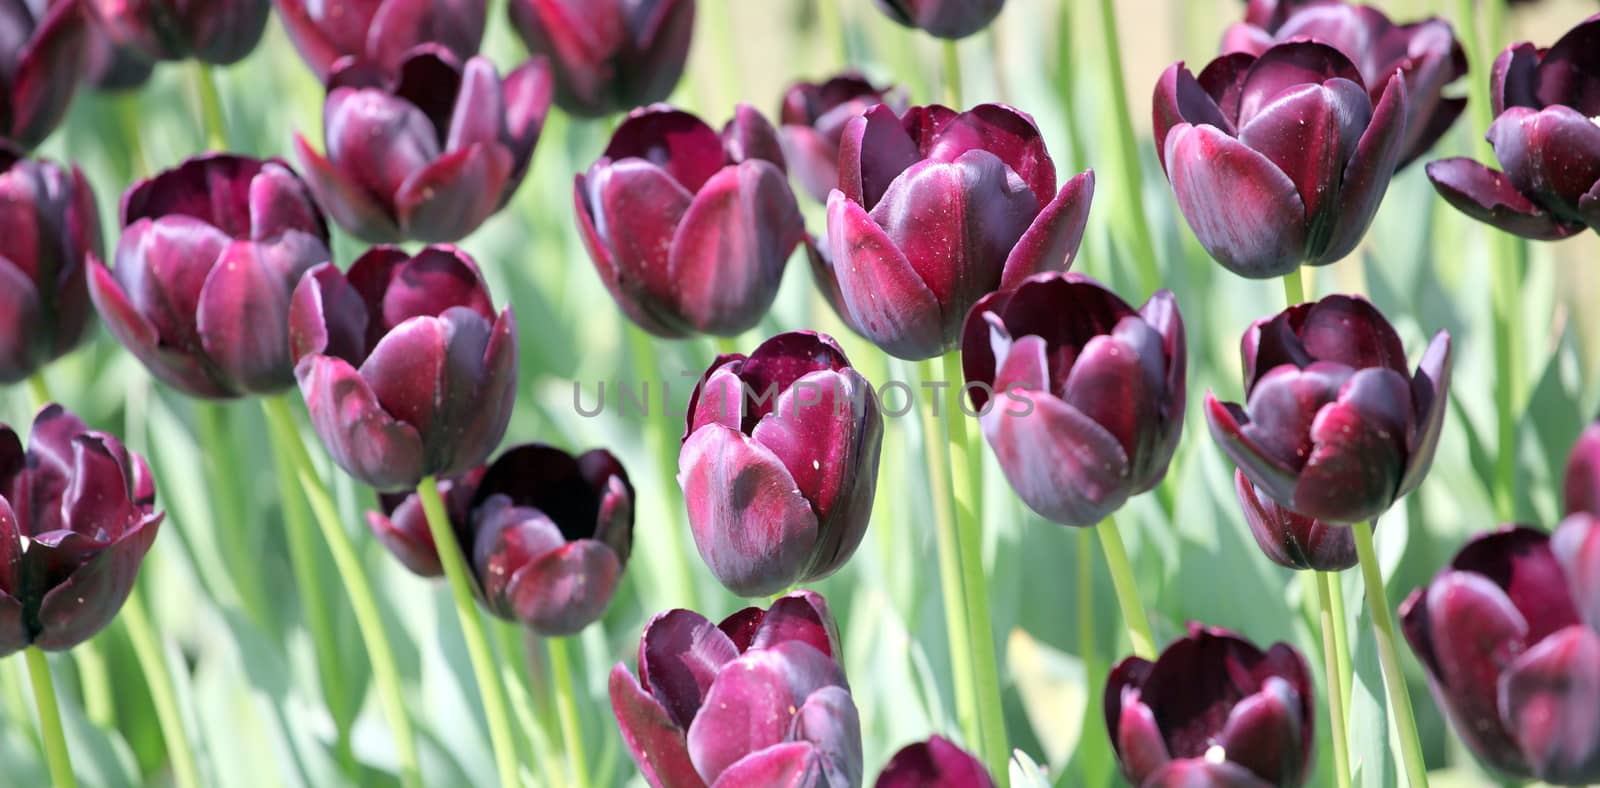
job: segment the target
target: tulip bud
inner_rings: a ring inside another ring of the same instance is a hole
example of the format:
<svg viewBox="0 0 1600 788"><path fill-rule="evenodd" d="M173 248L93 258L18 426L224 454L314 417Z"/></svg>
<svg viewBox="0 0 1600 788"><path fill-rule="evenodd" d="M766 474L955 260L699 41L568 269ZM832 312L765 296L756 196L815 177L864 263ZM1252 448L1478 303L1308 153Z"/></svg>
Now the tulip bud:
<svg viewBox="0 0 1600 788"><path fill-rule="evenodd" d="M756 326L774 301L788 257L805 236L803 221L786 177L780 143L770 123L749 105L741 105L720 135L693 115L661 104L635 110L616 130L603 156L575 179L574 198L580 232L601 279L624 312L637 324L654 335L672 338L701 332L733 337Z"/></svg>
<svg viewBox="0 0 1600 788"><path fill-rule="evenodd" d="M830 192L839 186L839 147L846 123L877 104L886 104L897 113L906 110L905 92L890 87L878 88L858 73L846 72L821 83L799 82L792 85L785 94L780 111L780 136L786 161L803 188L817 200L825 203Z"/></svg>
<svg viewBox="0 0 1600 788"><path fill-rule="evenodd" d="M1247 479L1243 471L1235 471L1235 488L1248 526L1256 542L1269 559L1289 569L1337 572L1357 566L1358 561L1353 534L1348 526L1328 524L1292 511L1279 505Z"/></svg>
<svg viewBox="0 0 1600 788"><path fill-rule="evenodd" d="M1003 8L1005 0L875 0L876 5L887 16L902 26L920 29L936 37L952 40L964 38L984 29L996 18Z"/></svg>
<svg viewBox="0 0 1600 788"><path fill-rule="evenodd" d="M328 263L309 270L294 291L289 315L291 352L296 360L294 370L314 427L336 463L355 478L381 491L411 490L426 476L456 477L483 463L506 432L515 391L517 348L515 321L509 308L496 315L477 265L464 253L450 246L430 246L411 258L397 248L379 246L367 252L344 274Z"/></svg>
<svg viewBox="0 0 1600 788"><path fill-rule="evenodd" d="M926 741L907 745L895 754L878 777L875 788L992 788L994 783L983 764L970 754L941 736L934 735Z"/></svg>
<svg viewBox="0 0 1600 788"><path fill-rule="evenodd" d="M510 0L509 19L531 53L549 57L554 74L556 103L566 112L582 117L596 118L665 100L680 80L687 59L695 18L695 0Z"/></svg>
<svg viewBox="0 0 1600 788"><path fill-rule="evenodd" d="M956 347L967 311L986 293L1014 288L1032 274L1068 269L1081 241L1094 189L1093 171L1073 177L1057 192L1055 167L1030 116L1004 105L985 104L960 113L938 105L914 107L901 116L882 104L847 122L840 147L840 188L828 197L827 256L820 268L823 292L839 294L838 312L852 328L892 355L909 360L931 359Z"/></svg>
<svg viewBox="0 0 1600 788"><path fill-rule="evenodd" d="M1565 473L1564 486L1565 510L1568 514L1586 512L1600 517L1600 422L1595 422L1583 431L1570 453Z"/></svg>
<svg viewBox="0 0 1600 788"><path fill-rule="evenodd" d="M450 242L464 238L509 201L526 172L550 102L550 69L542 59L531 60L501 79L487 58L472 57L463 62L441 45L427 44L408 50L393 73L355 59L341 59L328 79L329 92L323 108L326 157L317 153L301 134L296 136L296 149L311 187L335 221L355 235L377 244L403 241Z"/></svg>
<svg viewBox="0 0 1600 788"><path fill-rule="evenodd" d="M37 17L26 0L0 0L0 98L0 144L7 140L26 149L40 144L62 120L71 101L83 63L86 34L86 19L78 0L52 3ZM13 152L5 155L15 157L21 154Z"/></svg>
<svg viewBox="0 0 1600 788"><path fill-rule="evenodd" d="M1303 785L1310 776L1314 741L1314 688L1305 658L1290 646L1278 642L1264 652L1232 632L1191 623L1189 636L1171 643L1155 662L1132 656L1112 669L1104 694L1105 720L1123 775L1135 786L1291 787Z"/></svg>
<svg viewBox="0 0 1600 788"><path fill-rule="evenodd" d="M88 430L78 418L58 405L49 405L36 416L26 453L15 431L0 424L0 658L30 646L61 652L88 640L112 621L131 591L141 562L155 539L163 515L154 512L155 487L146 462L108 434Z"/></svg>
<svg viewBox="0 0 1600 788"><path fill-rule="evenodd" d="M1138 312L1097 281L1078 274L1044 273L1027 278L1015 289L986 295L968 314L962 340L963 373L984 434L1010 484L1028 506L1043 517L1066 525L1093 526L1120 507L1131 496L1151 489L1163 478L1182 432L1187 356L1183 323L1172 293L1161 289Z"/></svg>
<svg viewBox="0 0 1600 788"><path fill-rule="evenodd" d="M0 247L0 385L19 382L81 344L92 313L86 288L87 257L103 254L99 218L90 186L76 166L69 171L51 161L23 159L19 152L0 142L0 225L6 237Z"/></svg>
<svg viewBox="0 0 1600 788"><path fill-rule="evenodd" d="M766 610L746 608L716 625L693 611L678 609L656 615L646 626L639 647L637 678L620 662L609 675L612 707L627 746L647 782L659 788L702 788L708 785L861 785L862 747L858 714L838 659L839 639L825 600L811 591L798 591L778 599Z"/></svg>
<svg viewBox="0 0 1600 788"><path fill-rule="evenodd" d="M1298 514L1334 525L1373 519L1420 484L1431 464L1443 425L1451 367L1450 336L1442 330L1433 337L1414 375L1408 376L1404 351L1397 334L1380 312L1361 297L1334 295L1315 303L1301 304L1252 325L1242 340L1246 404L1221 403L1208 391L1204 406L1213 437L1260 493Z"/></svg>
<svg viewBox="0 0 1600 788"><path fill-rule="evenodd" d="M115 45L138 53L151 60L179 60L189 58L216 65L227 65L240 61L254 50L264 31L271 7L270 0L206 0L202 3L182 0L84 0L100 27Z"/></svg>
<svg viewBox="0 0 1600 788"><path fill-rule="evenodd" d="M852 367L832 337L812 332L790 332L770 338L749 355L720 355L699 381L690 401L678 475L696 545L712 573L732 592L745 596L764 596L833 574L854 553L866 530L874 498L883 427L879 406L870 384Z"/></svg>
<svg viewBox="0 0 1600 788"><path fill-rule="evenodd" d="M486 0L367 0L358 3L345 0L274 0L288 34L307 65L323 80L340 67L339 61L346 56L375 66L387 73L396 73L410 51L421 44L433 44L449 50L458 60L466 60L477 53L484 33L487 13Z"/></svg>

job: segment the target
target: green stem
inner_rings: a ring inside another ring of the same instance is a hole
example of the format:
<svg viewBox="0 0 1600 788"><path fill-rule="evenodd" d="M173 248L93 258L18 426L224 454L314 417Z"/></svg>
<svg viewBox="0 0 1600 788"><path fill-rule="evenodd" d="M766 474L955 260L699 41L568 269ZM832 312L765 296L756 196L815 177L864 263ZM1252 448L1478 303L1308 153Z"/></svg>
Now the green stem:
<svg viewBox="0 0 1600 788"><path fill-rule="evenodd" d="M1348 744L1346 740L1347 732L1338 660L1340 649L1335 633L1333 605L1331 601L1330 580L1334 575L1317 571L1315 579L1318 591L1319 608L1329 710L1329 722L1333 740L1334 755L1333 766L1338 788L1350 788Z"/></svg>
<svg viewBox="0 0 1600 788"><path fill-rule="evenodd" d="M1373 529L1370 523L1356 523L1352 525L1369 608L1376 636L1381 668L1389 703L1397 729L1402 759L1410 788L1424 788L1428 785L1427 774L1412 708L1397 650L1395 631L1373 542Z"/></svg>
<svg viewBox="0 0 1600 788"><path fill-rule="evenodd" d="M587 788L590 784L582 731L577 705L577 689L573 682L569 649L570 638L558 637L546 639L552 674L552 688L559 716L561 732L568 758L574 788Z"/></svg>
<svg viewBox="0 0 1600 788"><path fill-rule="evenodd" d="M1103 48L1105 55L1106 78L1109 83L1118 136L1122 194L1118 219L1112 226L1120 226L1128 236L1125 240L1133 257L1141 288L1148 294L1160 287L1160 276L1156 264L1156 251L1152 233L1142 200L1142 170L1124 76L1115 0L1100 0Z"/></svg>
<svg viewBox="0 0 1600 788"><path fill-rule="evenodd" d="M417 491L451 591L483 705L499 778L503 788L517 788L520 784L515 746L505 697L477 608L464 558L448 517L435 477L427 476L418 484Z"/></svg>
<svg viewBox="0 0 1600 788"><path fill-rule="evenodd" d="M823 46L833 46L836 50L836 67L847 68L852 61L849 43L839 4L843 0L817 0L816 5L819 17L818 24L819 31L824 39Z"/></svg>
<svg viewBox="0 0 1600 788"><path fill-rule="evenodd" d="M27 386L35 411L41 410L52 401L51 391L41 369L27 378Z"/></svg>
<svg viewBox="0 0 1600 788"><path fill-rule="evenodd" d="M196 427L202 450L213 459L204 465L209 484L212 525L219 546L228 564L230 579L245 611L254 623L267 631L272 631L273 614L268 601L258 551L246 543L251 533L242 519L247 508L238 504L246 499L239 485L234 461L239 456L234 434L228 422L228 406L220 402L201 400L195 402Z"/></svg>
<svg viewBox="0 0 1600 788"><path fill-rule="evenodd" d="M739 338L735 337L716 336L712 338L715 350L719 354L726 355L740 353Z"/></svg>
<svg viewBox="0 0 1600 788"><path fill-rule="evenodd" d="M116 726L116 714L109 670L97 638L80 644L71 651L77 667L83 697L85 714L90 722L100 728L110 729Z"/></svg>
<svg viewBox="0 0 1600 788"><path fill-rule="evenodd" d="M227 138L225 122L220 95L211 66L197 60L192 64L194 85L198 97L201 120L207 146L214 151L223 151L227 149Z"/></svg>
<svg viewBox="0 0 1600 788"><path fill-rule="evenodd" d="M1338 686L1344 708L1350 708L1353 679L1348 635L1342 577L1342 573L1330 573L1327 578L1329 588L1336 649Z"/></svg>
<svg viewBox="0 0 1600 788"><path fill-rule="evenodd" d="M1119 605L1130 639L1134 655L1151 660L1157 657L1155 642L1147 616L1140 600L1137 585L1114 516L1109 516L1096 527L1111 576Z"/></svg>
<svg viewBox="0 0 1600 788"><path fill-rule="evenodd" d="M960 60L956 42L951 40L945 40L943 44L944 90L946 103L953 109L958 111L962 109L963 92Z"/></svg>
<svg viewBox="0 0 1600 788"><path fill-rule="evenodd" d="M684 534L687 530L680 505L666 506L670 519L662 528L654 529L645 538L660 538L662 542L660 551L644 551L644 555L665 552L662 567L665 583L650 590L652 603L696 609L696 593L689 555L690 548L684 543ZM657 403L662 407L654 407L649 403L647 391L647 411L645 436L648 452L658 458L654 464L660 471L660 494L664 500L675 500L680 493L675 473L678 460L678 446L668 436L676 434L668 424L665 403ZM638 384L647 385L659 393L664 393L661 383L666 379L658 370L658 359L650 336L630 321L622 329L628 339ZM666 592L665 598L656 597L662 591Z"/></svg>
<svg viewBox="0 0 1600 788"><path fill-rule="evenodd" d="M149 161L140 139L141 113L138 101L138 90L127 90L119 93L113 98L120 128L119 135L126 149L131 178L140 178L150 171Z"/></svg>
<svg viewBox="0 0 1600 788"><path fill-rule="evenodd" d="M34 647L29 647L24 652L38 712L40 730L52 784L56 788L74 788L76 783L64 734L60 713L48 664L44 652Z"/></svg>
<svg viewBox="0 0 1600 788"><path fill-rule="evenodd" d="M287 452L289 465L295 469L300 486L324 538L348 596L369 661L380 705L390 725L403 785L413 786L421 784L415 740L404 705L399 672L370 581L348 534L343 528L340 515L329 491L313 465L285 397L261 399L262 406L278 451ZM447 550L441 550L441 555L453 554Z"/></svg>
<svg viewBox="0 0 1600 788"><path fill-rule="evenodd" d="M202 784L197 766L181 716L172 677L164 651L144 605L139 591L135 590L128 598L121 612L121 616L152 698L158 722L172 770L174 782L180 788L198 788Z"/></svg>
<svg viewBox="0 0 1600 788"><path fill-rule="evenodd" d="M1282 277L1283 289L1287 306L1292 307L1305 302L1305 295L1300 268L1296 268Z"/></svg>

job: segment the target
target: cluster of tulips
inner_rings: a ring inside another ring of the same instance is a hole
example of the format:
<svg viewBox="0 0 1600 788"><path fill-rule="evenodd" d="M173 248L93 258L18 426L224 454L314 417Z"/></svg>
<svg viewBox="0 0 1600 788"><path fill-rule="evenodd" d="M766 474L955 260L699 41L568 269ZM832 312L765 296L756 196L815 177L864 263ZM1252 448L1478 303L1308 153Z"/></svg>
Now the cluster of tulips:
<svg viewBox="0 0 1600 788"><path fill-rule="evenodd" d="M0 383L21 383L84 342L92 315L159 381L195 399L261 401L289 496L305 498L358 612L374 594L307 450L288 394L298 388L310 426L337 467L379 493L370 531L415 575L449 580L504 785L518 785L519 763L479 608L560 644L603 616L629 565L638 500L615 455L530 443L500 450L517 390L520 331L511 307L497 309L477 261L455 245L503 208L525 177L548 112L619 120L601 157L573 180L573 217L600 280L627 318L656 338L739 337L766 318L792 253L803 246L818 290L844 324L887 354L959 378L954 394L977 415L970 439L958 409L923 421L946 608L963 729L905 747L876 779L879 786L987 786L1011 779L981 561L982 530L952 456L987 442L1015 495L1043 519L1100 533L1134 651L1105 680L1105 727L1128 782L1140 786L1298 786L1311 779L1317 691L1303 655L1200 623L1158 650L1112 517L1129 499L1160 486L1180 441L1187 403L1188 349L1179 296L1158 289L1139 307L1071 267L1085 233L1097 180L1093 170L1062 179L1031 116L1007 104L919 105L854 73L792 87L774 122L745 104L720 129L664 101L682 75L694 28L695 0L511 0L508 17L532 56L504 75L478 51L487 21L487 0L0 0ZM1452 338L1440 330L1412 366L1391 322L1360 294L1304 302L1299 270L1344 260L1361 244L1396 170L1422 160L1468 106L1446 94L1459 79L1487 81L1497 170L1461 157L1426 163L1427 176L1450 205L1509 234L1549 241L1600 228L1600 15L1582 21L1547 48L1519 42L1469 76L1467 51L1443 19L1397 24L1375 8L1330 0L1253 0L1202 70L1174 63L1153 86L1154 151L1193 234L1216 262L1244 278L1283 277L1290 304L1244 328L1238 403L1208 392L1201 406L1215 442L1233 463L1242 518L1267 556L1288 569L1315 570L1323 604L1339 595L1336 573L1360 566L1409 785L1427 783L1372 535L1376 520L1425 481L1443 430L1452 379ZM657 613L640 635L636 667L618 663L608 682L614 718L643 778L654 786L859 786L865 781L860 723L827 600L798 587L837 572L862 543L874 504L886 419L870 382L826 333L796 329L712 360L688 404L677 469L691 538L711 575L735 595L771 600L715 621L686 608ZM1567 517L1553 534L1514 525L1473 538L1435 580L1399 605L1400 627L1461 739L1496 773L1572 786L1600 779L1600 424L1578 439L1566 477ZM29 435L0 426L0 653L70 650L107 626L125 604L161 522L144 459L43 396ZM325 86L323 150L297 135L294 162L212 150L128 186L108 254L89 184L78 169L27 155L62 118L76 86L135 91L162 60L233 64L254 49L274 4L296 48ZM892 20L950 41L985 29L1004 0L877 0ZM420 777L383 620L357 613L406 783ZM1334 775L1349 785L1343 614L1323 611ZM342 269L333 258L329 220L372 246ZM59 733L44 720L53 779L74 780ZM826 211L825 232L809 234L791 178Z"/></svg>

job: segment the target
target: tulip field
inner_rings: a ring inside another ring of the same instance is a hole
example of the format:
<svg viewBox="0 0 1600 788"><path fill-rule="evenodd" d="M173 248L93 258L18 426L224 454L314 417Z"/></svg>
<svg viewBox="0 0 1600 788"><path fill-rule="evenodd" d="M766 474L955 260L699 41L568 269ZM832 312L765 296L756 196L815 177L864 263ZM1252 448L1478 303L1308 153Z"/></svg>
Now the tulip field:
<svg viewBox="0 0 1600 788"><path fill-rule="evenodd" d="M0 786L347 786L959 788L1348 788L1600 785L1600 87L1600 7L1592 0L212 0L0 0Z"/></svg>

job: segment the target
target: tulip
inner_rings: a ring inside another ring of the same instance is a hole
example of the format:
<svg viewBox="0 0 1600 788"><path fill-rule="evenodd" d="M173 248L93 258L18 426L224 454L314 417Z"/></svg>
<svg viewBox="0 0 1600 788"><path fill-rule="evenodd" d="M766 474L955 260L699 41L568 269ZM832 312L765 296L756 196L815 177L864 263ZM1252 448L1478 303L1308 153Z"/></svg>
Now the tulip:
<svg viewBox="0 0 1600 788"><path fill-rule="evenodd" d="M316 197L338 223L357 236L376 243L396 243L407 240L446 242L462 239L507 203L525 175L550 102L550 71L543 59L531 60L501 79L488 59L473 56L463 63L441 45L423 45L408 51L393 77L366 63L345 60L328 79L329 92L324 107L325 157L315 152L302 135L296 135L296 149Z"/></svg>
<svg viewBox="0 0 1600 788"><path fill-rule="evenodd" d="M154 63L140 52L118 44L97 24L90 24L84 41L85 79L98 91L124 91L138 89L148 81L154 71Z"/></svg>
<svg viewBox="0 0 1600 788"><path fill-rule="evenodd" d="M1369 88L1380 96L1374 103L1360 71L1343 53L1326 44L1299 40L1270 46L1258 56L1238 52L1213 60L1196 79L1181 61L1165 70L1155 89L1153 116L1157 151L1186 220L1208 253L1231 272L1254 279L1282 276L1304 264L1327 265L1353 252L1373 219L1404 148L1408 102L1405 80L1389 78Z"/></svg>
<svg viewBox="0 0 1600 788"><path fill-rule="evenodd" d="M1189 635L1169 645L1155 662L1136 657L1126 658L1111 671L1104 694L1106 724L1123 773L1132 785L1159 788L1183 786L1239 787L1276 786L1287 788L1303 785L1310 776L1314 741L1314 690L1309 669L1301 653L1280 642L1264 651L1227 630L1191 624Z"/></svg>
<svg viewBox="0 0 1600 788"><path fill-rule="evenodd" d="M510 0L509 19L531 53L549 57L554 74L556 103L565 111L576 116L596 118L666 99L680 80L686 62L695 19L695 0Z"/></svg>
<svg viewBox="0 0 1600 788"><path fill-rule="evenodd" d="M1052 522L1091 527L1119 508L1131 496L1151 489L1162 480L1182 432L1187 355L1182 318L1171 291L1160 290L1138 312L1097 281L1078 274L1044 273L1027 278L1016 289L987 295L970 311L963 331L962 358L966 386L984 433L1012 487L1029 507Z"/></svg>
<svg viewBox="0 0 1600 788"><path fill-rule="evenodd" d="M1569 514L1580 512L1586 512L1600 517L1600 422L1595 422L1583 431L1570 453L1565 473L1564 484L1565 511Z"/></svg>
<svg viewBox="0 0 1600 788"><path fill-rule="evenodd" d="M1436 701L1444 709L1458 736L1485 765L1504 776L1562 785L1585 785L1600 779L1600 640L1600 524L1587 513L1570 516L1552 537L1530 528L1509 526L1476 537L1425 587L1414 591L1400 607L1401 625L1427 676Z"/></svg>
<svg viewBox="0 0 1600 788"><path fill-rule="evenodd" d="M154 541L163 515L154 512L155 487L146 462L108 434L88 430L81 420L58 405L49 405L36 416L26 453L17 434L8 426L0 424L0 658L30 646L52 651L65 651L91 638L110 623L130 593L140 564Z"/></svg>
<svg viewBox="0 0 1600 788"><path fill-rule="evenodd" d="M309 67L323 80L343 66L339 61L347 56L376 66L386 73L396 73L412 49L423 44L435 44L451 52L457 60L466 60L477 53L485 30L487 11L486 0L274 0L289 37Z"/></svg>
<svg viewBox="0 0 1600 788"><path fill-rule="evenodd" d="M86 287L86 258L102 253L100 223L91 187L75 166L70 171L50 161L23 159L20 152L0 142L0 223L5 240L0 246L0 385L19 382L81 344L92 313Z"/></svg>
<svg viewBox="0 0 1600 788"><path fill-rule="evenodd" d="M734 593L749 597L770 595L793 585L825 578L844 564L856 550L867 528L875 492L883 428L879 405L869 383L854 369L832 337L812 332L790 332L770 338L749 355L720 355L702 377L690 400L678 472L697 549L715 577Z"/></svg>
<svg viewBox="0 0 1600 788"><path fill-rule="evenodd" d="M1256 488L1280 506L1325 523L1344 524L1373 519L1420 484L1431 464L1444 421L1451 368L1451 341L1446 331L1436 333L1413 376L1407 374L1404 350L1393 328L1371 303L1360 297L1333 295L1315 303L1301 304L1253 324L1243 337L1241 351L1245 380L1246 405L1220 402L1208 391L1205 412L1214 438Z"/></svg>
<svg viewBox="0 0 1600 788"><path fill-rule="evenodd" d="M634 111L617 129L601 158L575 178L574 199L580 232L601 279L624 312L647 332L670 339L702 332L732 337L756 326L774 301L788 257L805 236L803 221L786 177L780 143L770 123L749 105L740 105L720 135L693 115L661 104Z"/></svg>
<svg viewBox="0 0 1600 788"><path fill-rule="evenodd" d="M936 37L952 40L964 38L984 29L997 17L1004 5L1005 0L875 0L876 5L887 16L902 26L920 29Z"/></svg>
<svg viewBox="0 0 1600 788"><path fill-rule="evenodd" d="M573 635L600 618L615 593L632 546L634 492L621 465L611 453L596 449L577 457L543 444L525 444L505 451L490 466L476 468L457 480L441 482L441 492L459 548L474 572L475 590L493 615L520 623L546 637ZM385 512L368 512L368 522L375 534L406 567L425 578L442 576L442 564L418 498L413 494L379 496Z"/></svg>
<svg viewBox="0 0 1600 788"><path fill-rule="evenodd" d="M0 0L0 98L0 136L24 148L31 148L42 142L63 118L70 103L82 64L85 35L85 17L77 0L52 3L37 18L26 0Z"/></svg>
<svg viewBox="0 0 1600 788"><path fill-rule="evenodd" d="M821 83L797 82L786 91L781 109L779 132L785 158L804 189L819 201L825 203L830 192L839 186L838 158L840 143L846 123L875 105L887 104L897 112L904 112L906 105L904 93L891 87L877 87L856 72L846 72Z"/></svg>
<svg viewBox="0 0 1600 788"><path fill-rule="evenodd" d="M839 294L836 308L847 324L890 354L909 360L931 359L956 347L967 311L986 293L1014 288L1032 274L1068 269L1081 241L1095 185L1092 171L1075 176L1057 191L1055 167L1030 116L1004 105L985 104L961 113L936 105L913 107L902 116L882 104L847 122L840 146L840 186L827 200L827 255L820 269L823 292Z"/></svg>
<svg viewBox="0 0 1600 788"><path fill-rule="evenodd" d="M995 784L981 762L958 746L938 735L934 735L926 741L908 745L897 752L881 772L876 783L877 788L992 788Z"/></svg>
<svg viewBox="0 0 1600 788"><path fill-rule="evenodd" d="M1252 483L1242 471L1235 470L1235 487L1247 525L1259 547L1271 561L1290 569L1336 572L1351 568L1359 563L1353 534L1348 526L1329 524L1300 514L1281 506Z"/></svg>
<svg viewBox="0 0 1600 788"><path fill-rule="evenodd" d="M265 29L271 6L269 0L207 0L200 2L177 0L84 0L100 27L113 43L153 60L177 60L192 58L212 65L227 65L240 61L254 50Z"/></svg>
<svg viewBox="0 0 1600 788"><path fill-rule="evenodd" d="M693 611L678 609L658 614L646 625L639 647L637 678L620 662L612 670L609 683L613 710L629 750L647 782L656 788L731 788L749 785L860 785L863 771L859 719L842 669L836 661L840 652L838 634L825 600L815 592L797 591L775 601L766 611L750 607L714 624Z"/></svg>
<svg viewBox="0 0 1600 788"><path fill-rule="evenodd" d="M282 161L255 159L227 154L210 154L189 159L178 167L133 185L123 196L121 212L124 230L116 249L113 270L95 260L89 271L89 291L110 332L160 380L192 396L217 399L277 393L293 385L293 365L287 335L289 296L305 270L330 259L326 224L304 183Z"/></svg>
<svg viewBox="0 0 1600 788"><path fill-rule="evenodd" d="M1450 158L1428 164L1427 172L1437 191L1458 210L1509 233L1536 240L1556 240L1580 233L1587 227L1600 232L1600 57L1600 17L1600 13L1579 24L1546 50L1525 42L1510 46L1495 60L1491 80L1491 96L1497 116L1487 133L1503 173L1466 158Z"/></svg>
<svg viewBox="0 0 1600 788"><path fill-rule="evenodd" d="M1265 13L1261 6L1270 4L1252 3L1245 22L1233 24L1223 36L1222 53L1244 52L1258 57L1275 44L1298 39L1312 39L1336 48L1357 66L1374 105L1380 101L1389 76L1398 72L1406 85L1407 113L1399 167L1403 167L1430 149L1450 127L1466 107L1466 98L1444 98L1443 89L1468 73L1466 54L1448 22L1435 16L1407 25L1396 25L1377 7L1343 2L1291 2Z"/></svg>
<svg viewBox="0 0 1600 788"><path fill-rule="evenodd" d="M485 462L506 431L515 392L517 348L515 321L509 308L495 316L486 285L473 259L451 246L429 246L410 258L399 248L379 246L360 257L345 275L329 263L309 270L294 291L289 314L289 336L296 374L313 426L336 463L355 478L381 491L413 490L425 476L456 477Z"/></svg>

